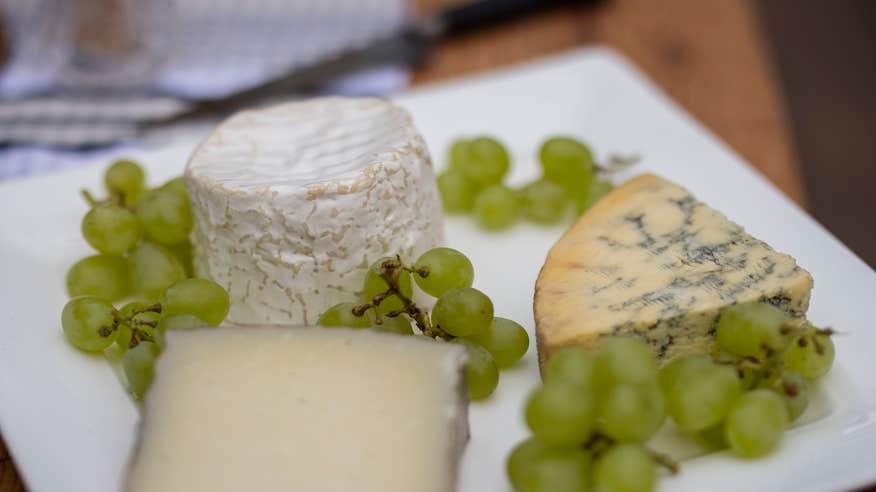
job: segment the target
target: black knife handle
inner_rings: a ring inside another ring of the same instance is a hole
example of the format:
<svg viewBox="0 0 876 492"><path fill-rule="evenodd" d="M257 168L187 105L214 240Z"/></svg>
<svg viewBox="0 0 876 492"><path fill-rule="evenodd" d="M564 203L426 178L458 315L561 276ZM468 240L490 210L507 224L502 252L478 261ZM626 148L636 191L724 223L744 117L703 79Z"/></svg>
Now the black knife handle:
<svg viewBox="0 0 876 492"><path fill-rule="evenodd" d="M452 7L440 12L435 20L439 33L443 35L452 34L457 34L487 25L513 19L522 15L566 4L577 3L589 3L593 1L575 0L480 0L457 7Z"/></svg>

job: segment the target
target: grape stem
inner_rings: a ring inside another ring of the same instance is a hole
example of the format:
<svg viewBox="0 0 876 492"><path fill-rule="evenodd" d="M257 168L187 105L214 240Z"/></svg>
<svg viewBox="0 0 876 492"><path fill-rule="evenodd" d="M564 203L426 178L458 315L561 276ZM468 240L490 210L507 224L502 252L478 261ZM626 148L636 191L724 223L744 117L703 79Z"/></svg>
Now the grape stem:
<svg viewBox="0 0 876 492"><path fill-rule="evenodd" d="M610 437L596 431L583 445L584 450L588 451L597 457L606 451L612 446L618 442ZM671 458L667 455L651 449L646 446L643 446L657 464L666 468L674 475L679 472L679 465Z"/></svg>
<svg viewBox="0 0 876 492"><path fill-rule="evenodd" d="M401 291L399 284L399 277L402 272L411 272L425 277L429 273L427 269L422 269L423 273L405 266L402 264L400 256L396 255L395 260L387 260L382 263L377 273L380 277L389 287L385 292L375 295L370 303L358 306L353 309L353 315L360 316L369 309L374 310L376 320L380 324L380 315L376 309L384 299L394 295L403 303L402 309L386 313L387 317L394 317L405 314L413 320L423 335L433 338L438 338L451 341L454 337L432 324L427 312Z"/></svg>
<svg viewBox="0 0 876 492"><path fill-rule="evenodd" d="M80 190L82 195L85 200L89 205L89 206L94 207L98 205L99 201L95 199L93 195L87 189L84 189Z"/></svg>

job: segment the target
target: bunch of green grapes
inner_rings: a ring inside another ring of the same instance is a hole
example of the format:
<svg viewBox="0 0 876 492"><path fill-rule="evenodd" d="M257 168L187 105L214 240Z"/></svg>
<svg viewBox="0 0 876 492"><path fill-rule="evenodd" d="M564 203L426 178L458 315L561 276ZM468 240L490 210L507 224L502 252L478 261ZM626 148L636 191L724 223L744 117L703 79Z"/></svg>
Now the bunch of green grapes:
<svg viewBox="0 0 876 492"><path fill-rule="evenodd" d="M494 316L492 301L484 293L471 287L474 276L472 263L464 254L451 248L439 247L423 253L412 266L406 266L397 258L381 258L370 267L364 279L363 298L356 302L341 303L331 307L320 316L317 324L329 327L367 328L407 335L415 335L414 326L419 334L448 342L461 344L467 349L466 378L470 397L475 400L487 398L498 385L499 369L511 366L525 354L529 346L529 337L524 328L512 320ZM438 299L430 313L414 303L412 279L423 292Z"/></svg>
<svg viewBox="0 0 876 492"><path fill-rule="evenodd" d="M769 304L757 303L732 306L723 313L717 323L715 354L692 354L675 359L658 370L652 352L641 340L629 338L613 338L595 352L578 347L567 348L550 357L543 370L544 384L531 395L526 408L526 420L533 435L513 449L507 461L508 476L519 492L566 491L650 491L656 487L655 464L675 467L663 457L646 449L642 444L662 426L666 415L697 441L715 450L728 448L741 457L754 458L767 454L777 447L787 425L806 411L813 383L830 369L835 353L830 330L817 329L804 321L795 321L785 312Z"/></svg>
<svg viewBox="0 0 876 492"><path fill-rule="evenodd" d="M81 229L83 237L98 253L75 262L68 272L66 279L68 293L72 299L63 307L62 328L71 344L85 352L103 352L107 358L122 365L130 392L137 398L142 397L151 380L152 366L163 345L163 336L167 329L217 325L223 321L229 309L229 296L222 287L210 280L191 278L191 245L189 237L193 221L188 197L181 178L176 178L155 189L146 189L144 169L132 160L117 160L106 171L103 179L109 198L98 201L88 192L83 192L91 207L82 220ZM132 297L137 299L118 308L112 304Z"/></svg>
<svg viewBox="0 0 876 492"><path fill-rule="evenodd" d="M597 168L589 148L579 141L568 137L552 137L544 142L538 152L544 175L516 191L502 183L510 168L510 157L504 146L494 138L481 136L473 139L459 139L450 146L448 169L438 176L437 181L445 211L452 213L472 212L480 225L486 229L497 230L511 227L521 215L533 222L541 224L554 224L566 218L573 205L578 214L582 213L613 188L612 182L596 177Z"/></svg>

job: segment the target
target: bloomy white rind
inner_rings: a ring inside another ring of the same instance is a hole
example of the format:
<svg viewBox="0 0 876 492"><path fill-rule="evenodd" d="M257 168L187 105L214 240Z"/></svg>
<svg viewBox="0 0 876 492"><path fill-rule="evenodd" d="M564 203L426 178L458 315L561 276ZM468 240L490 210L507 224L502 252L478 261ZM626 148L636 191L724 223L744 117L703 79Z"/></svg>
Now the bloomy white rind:
<svg viewBox="0 0 876 492"><path fill-rule="evenodd" d="M325 98L239 113L216 128L191 155L184 178L192 203L195 225L192 235L195 274L212 279L227 289L232 300L228 320L237 323L313 324L329 305L357 299L367 267L382 256L400 254L407 262L443 241L440 200L427 147L405 111L384 100ZM306 152L296 147L294 138L288 142L276 136L286 128L305 140ZM323 130L301 137L310 125ZM307 158L333 169L324 171Z"/></svg>

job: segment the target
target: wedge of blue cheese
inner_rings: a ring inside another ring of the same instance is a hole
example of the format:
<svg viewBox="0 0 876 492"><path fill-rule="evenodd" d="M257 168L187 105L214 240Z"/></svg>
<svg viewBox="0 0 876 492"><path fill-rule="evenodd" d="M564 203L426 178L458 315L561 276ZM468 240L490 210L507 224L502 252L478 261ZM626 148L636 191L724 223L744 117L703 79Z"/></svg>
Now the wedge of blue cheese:
<svg viewBox="0 0 876 492"><path fill-rule="evenodd" d="M647 174L633 179L614 190L580 218L551 249L536 283L534 306L539 360L543 363L561 348L574 345L593 347L606 337L632 335L644 339L663 363L683 354L710 351L713 347L716 321L723 310L733 304L760 301L768 302L799 318L807 311L813 280L809 273L797 265L791 256L776 251L715 210L700 202L685 189L658 176Z"/></svg>
<svg viewBox="0 0 876 492"><path fill-rule="evenodd" d="M460 458L468 437L467 410L468 397L464 377L465 350L460 345L433 341L425 337L395 335L362 330L278 326L260 327L246 326L168 332L166 349L156 363L154 381L144 400L139 437L124 486L130 492L214 491L399 492L450 492L456 489Z"/></svg>

